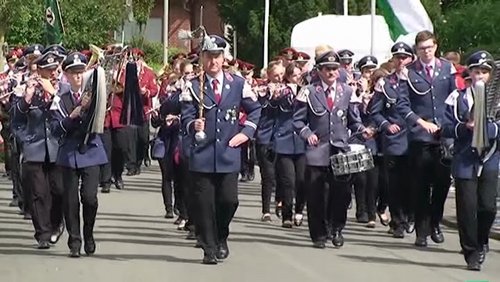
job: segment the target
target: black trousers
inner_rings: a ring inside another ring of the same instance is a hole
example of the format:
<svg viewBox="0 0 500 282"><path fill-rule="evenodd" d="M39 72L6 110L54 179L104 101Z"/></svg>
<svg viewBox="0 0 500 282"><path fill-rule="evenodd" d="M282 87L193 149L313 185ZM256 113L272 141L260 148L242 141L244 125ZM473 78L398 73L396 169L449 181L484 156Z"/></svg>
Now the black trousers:
<svg viewBox="0 0 500 282"><path fill-rule="evenodd" d="M159 165L161 170L162 178L162 193L165 210L169 212L173 211L173 203L172 192L174 192L175 200L175 208L177 208L179 212L179 216L183 219L188 219L187 210L187 206L185 202L185 196L186 190L181 179L182 175L180 163L178 164L175 163L173 154L165 154L165 157L159 161Z"/></svg>
<svg viewBox="0 0 500 282"><path fill-rule="evenodd" d="M108 160L108 163L101 166L100 179L100 184L108 184L112 182L112 177L116 180L121 179L125 164L131 158L130 154L130 150L128 148L129 145L127 128L122 128L110 129L106 128L101 136L104 146Z"/></svg>
<svg viewBox="0 0 500 282"><path fill-rule="evenodd" d="M376 220L376 199L378 188L379 168L380 164L376 163L374 168L367 171L361 172L353 175L353 185L355 194L356 204L356 217L359 218L367 214L369 222Z"/></svg>
<svg viewBox="0 0 500 282"><path fill-rule="evenodd" d="M283 187L283 221L288 220L292 220L294 199L295 197L295 213L302 214L305 206L306 200L305 173L306 163L305 154L294 155L277 154L276 166L277 172L277 186Z"/></svg>
<svg viewBox="0 0 500 282"><path fill-rule="evenodd" d="M256 153L261 176L261 185L262 213L270 213L270 209L271 199L272 193L276 186L275 161L275 153L270 150L268 145L260 144L256 144Z"/></svg>
<svg viewBox="0 0 500 282"><path fill-rule="evenodd" d="M191 172L193 183L193 189L194 203L196 207L195 223L200 242L205 254L215 254L218 245L226 242L229 234L229 226L238 206L238 173L207 173Z"/></svg>
<svg viewBox="0 0 500 282"><path fill-rule="evenodd" d="M413 201L412 192L415 190L411 188L412 183L408 180L410 176L409 165L409 160L408 156L404 155L402 156L385 156L385 162L388 175L387 181L389 188L389 208L391 216L391 222L390 224L393 229L403 228L409 220L412 220L413 216L413 210L411 201Z"/></svg>
<svg viewBox="0 0 500 282"><path fill-rule="evenodd" d="M183 188L183 192L184 199L183 197L184 204L186 208L186 212L188 221L185 226L191 230L195 227L196 204L194 200L192 184L191 172L189 170L189 159L185 157L181 156L180 161L179 169L180 173L180 181L181 185L179 185Z"/></svg>
<svg viewBox="0 0 500 282"><path fill-rule="evenodd" d="M495 219L497 209L496 204L498 177L498 172L484 171L480 178L470 179L455 179L456 195L456 204L457 220L461 247L464 252L464 255L467 262L472 259L477 259L483 245L488 243L488 238L491 227Z"/></svg>
<svg viewBox="0 0 500 282"><path fill-rule="evenodd" d="M449 189L451 182L450 171L450 167L443 163L441 156L441 152L439 144L416 143L410 143L410 154L411 170L413 174L414 191L415 199L415 225L417 236L422 238L431 234L431 228L439 226L441 220L443 215L444 205Z"/></svg>
<svg viewBox="0 0 500 282"><path fill-rule="evenodd" d="M389 191L388 176L387 165L383 156L374 156L374 162L380 164L379 168L378 187L376 202L377 202L377 212L383 214L386 210L389 204Z"/></svg>
<svg viewBox="0 0 500 282"><path fill-rule="evenodd" d="M65 167L63 169L63 177L64 195L65 203L64 208L66 225L69 236L68 241L68 245L70 249L80 249L82 241L80 229L80 199L83 207L83 240L93 238L93 231L98 207L97 190L99 182L99 166L92 166L86 168L76 169ZM81 178L81 187L80 185Z"/></svg>
<svg viewBox="0 0 500 282"><path fill-rule="evenodd" d="M18 205L21 210L24 210L24 197L22 184L21 171L21 163L20 156L18 148L17 140L12 140L9 144L9 148L8 148L11 152L11 160L10 158L11 166L10 164L11 170L11 175L13 187L13 199L18 199Z"/></svg>
<svg viewBox="0 0 500 282"><path fill-rule="evenodd" d="M28 162L23 164L24 177L23 178L23 185L31 187L30 191L31 193L32 221L35 231L35 239L38 241L49 241L51 235L53 231L57 230L62 223L63 215L63 186L62 181L61 168L52 163L44 162Z"/></svg>
<svg viewBox="0 0 500 282"><path fill-rule="evenodd" d="M351 197L350 176L334 177L330 167L323 167L307 166L305 179L308 190L307 194L308 220L310 236L313 242L317 242L326 241L327 237L327 224L329 224L333 231L341 231L345 226L347 218L347 211ZM329 189L328 194L328 198L325 198L326 190ZM328 214L324 212L328 210Z"/></svg>
<svg viewBox="0 0 500 282"><path fill-rule="evenodd" d="M255 144L253 140L250 140L241 145L241 168L240 172L242 176L244 176L254 174L254 170L256 157L255 148Z"/></svg>

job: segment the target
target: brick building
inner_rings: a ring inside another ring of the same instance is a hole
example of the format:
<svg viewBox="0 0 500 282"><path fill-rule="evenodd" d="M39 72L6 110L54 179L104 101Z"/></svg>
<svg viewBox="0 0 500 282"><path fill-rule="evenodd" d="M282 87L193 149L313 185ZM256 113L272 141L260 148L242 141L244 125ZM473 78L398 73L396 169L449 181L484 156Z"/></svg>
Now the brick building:
<svg viewBox="0 0 500 282"><path fill-rule="evenodd" d="M177 37L179 29L191 30L199 26L200 18L200 6L203 5L203 17L204 25L209 33L222 35L224 31L224 26L222 21L218 14L217 0L168 0L169 4L169 29L168 36L169 46L186 49L190 49L189 43L179 41ZM164 0L156 0L156 4L152 10L151 15L145 30L145 36L148 41L163 43L163 26ZM138 26L134 23L127 22L125 26L125 41L129 40L133 35L138 33Z"/></svg>

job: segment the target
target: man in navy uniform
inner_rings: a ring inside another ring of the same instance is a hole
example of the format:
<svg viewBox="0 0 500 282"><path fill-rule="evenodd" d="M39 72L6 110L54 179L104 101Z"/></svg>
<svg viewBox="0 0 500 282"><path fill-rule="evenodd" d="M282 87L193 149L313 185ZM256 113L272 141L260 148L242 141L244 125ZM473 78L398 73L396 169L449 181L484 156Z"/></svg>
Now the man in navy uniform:
<svg viewBox="0 0 500 282"><path fill-rule="evenodd" d="M397 42L391 49L394 64L396 68L396 72L390 74L387 70L387 74L376 81L375 93L369 106L370 116L380 130L381 141L381 145L387 172L389 195L389 205L391 216L391 220L390 225L393 230L393 238L404 238L405 228L413 218L408 218L406 213L409 209L409 199L410 191L404 189L410 186L407 181L409 176L408 145L408 130L405 121L397 110L397 102L400 98L402 92L406 93L407 89L406 78L401 76L401 72L406 66L413 56L413 49L405 43Z"/></svg>
<svg viewBox="0 0 500 282"><path fill-rule="evenodd" d="M56 163L63 169L63 184L65 191L65 219L69 236L68 243L70 250L69 257L79 257L82 242L80 230L80 213L79 190L82 198L83 212L83 223L84 250L89 256L95 252L95 242L93 236L93 230L98 207L97 194L100 170L99 166L108 162L100 136L91 134L86 145L86 151L81 148L87 132L83 122L86 118L87 110L90 105L90 95L82 96L82 78L87 62L86 58L83 54L76 52L69 55L61 65L72 89L59 93L59 99L55 99L51 107L52 113L51 129L53 134L60 139L60 146ZM80 178L81 185L79 188Z"/></svg>
<svg viewBox="0 0 500 282"><path fill-rule="evenodd" d="M308 216L310 236L313 242L313 246L317 248L325 248L325 243L327 239L327 218L333 231L333 243L335 247L341 247L344 243L342 232L346 222L348 206L351 198L351 191L348 179L335 178L330 165L330 156L349 150L348 141L348 126L352 131L356 132L365 130L360 121L349 108L352 93L352 89L347 85L339 81L340 57L333 51L328 51L316 58L316 66L320 80L302 89L297 96L293 122L295 131L307 142L306 153L306 187L308 187L307 198ZM329 198L325 199L325 187L329 187ZM325 209L331 214L326 215Z"/></svg>
<svg viewBox="0 0 500 282"><path fill-rule="evenodd" d="M182 125L193 139L190 153L189 164L193 181L192 185L196 210L196 229L199 235L204 254L203 264L218 264L218 259L222 260L228 257L229 253L227 242L229 231L229 225L238 206L238 195L237 191L238 175L240 168L240 145L247 141L255 134L260 114L260 105L250 87L243 78L221 71L224 60L223 51L226 46L225 40L218 36L211 35L208 42L204 42L201 57L204 73L203 100L200 101L200 82L198 77L190 81L186 86L182 95ZM247 119L241 131L238 122L240 107L247 113ZM196 141L195 134L202 131L206 132L206 138ZM198 115L198 106L204 106L204 118Z"/></svg>
<svg viewBox="0 0 500 282"><path fill-rule="evenodd" d="M29 187L31 202L25 203L33 208L32 217L35 233L35 238L38 242L38 249L50 249L50 242L56 243L63 229L61 228L63 213L61 173L59 168L55 165L59 145L57 140L50 131L50 122L51 118L49 109L53 98L57 97L56 85L52 82L62 57L49 51L35 61L41 79L37 81L31 78L28 82L24 97L18 101L14 109L14 123L25 128L19 134L23 159L22 169L23 173L22 177L23 187ZM56 233L56 237L51 241L52 233Z"/></svg>
<svg viewBox="0 0 500 282"><path fill-rule="evenodd" d="M447 105L442 130L443 135L454 139L454 150L452 171L455 181L457 207L456 211L460 241L462 252L466 261L468 270L479 271L489 249L488 244L488 239L491 227L494 221L497 210L496 204L500 155L498 150L499 128L499 123L489 119L486 102L489 98L485 95L492 95L496 93L487 93L483 91L478 91L478 86L490 82L495 65L493 58L488 52L482 50L474 53L468 58L467 63L471 78L472 85L463 90L453 91L445 102Z"/></svg>
<svg viewBox="0 0 500 282"><path fill-rule="evenodd" d="M443 243L444 237L439 226L443 215L444 205L451 182L449 164L444 161L441 148L442 140L439 133L446 105L445 100L456 88L454 75L455 69L450 62L434 57L437 49L437 41L434 35L428 31L422 31L417 34L415 41L418 60L408 66L407 76L408 92L403 95L398 106L400 113L406 121L410 130L409 138L410 142L409 147L410 160L414 177L416 202L415 227L417 235L415 246L427 247L427 237L431 234L431 239L436 243Z"/></svg>

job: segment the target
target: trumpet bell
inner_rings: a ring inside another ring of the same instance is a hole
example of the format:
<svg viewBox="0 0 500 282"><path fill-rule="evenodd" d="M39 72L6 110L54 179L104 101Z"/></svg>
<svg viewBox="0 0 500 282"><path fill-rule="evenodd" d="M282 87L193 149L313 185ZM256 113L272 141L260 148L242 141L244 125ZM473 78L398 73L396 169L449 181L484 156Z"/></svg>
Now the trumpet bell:
<svg viewBox="0 0 500 282"><path fill-rule="evenodd" d="M87 65L88 67L92 66L97 63L102 59L104 58L104 50L93 44L89 44L89 47L92 53L91 57Z"/></svg>

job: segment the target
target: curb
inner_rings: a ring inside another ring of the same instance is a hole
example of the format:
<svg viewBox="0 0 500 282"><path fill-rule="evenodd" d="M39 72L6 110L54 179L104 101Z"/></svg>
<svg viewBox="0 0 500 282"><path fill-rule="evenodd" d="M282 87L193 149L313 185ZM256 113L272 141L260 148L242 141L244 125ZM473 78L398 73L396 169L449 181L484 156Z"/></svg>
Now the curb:
<svg viewBox="0 0 500 282"><path fill-rule="evenodd" d="M451 217L450 216L446 217L443 217L442 222L442 224L448 227L452 228L457 229L457 223L455 217ZM500 230L495 230L491 229L489 237L492 239L499 240L500 242Z"/></svg>

